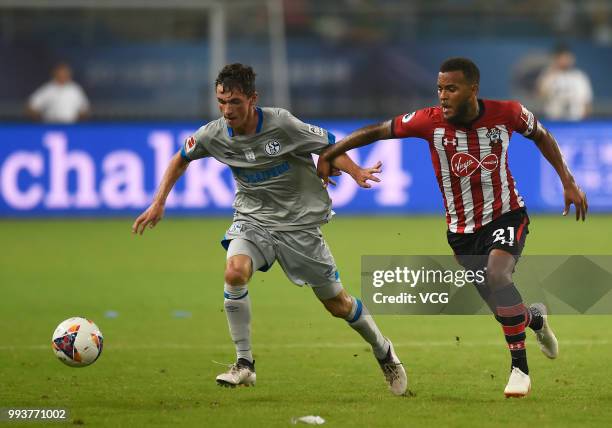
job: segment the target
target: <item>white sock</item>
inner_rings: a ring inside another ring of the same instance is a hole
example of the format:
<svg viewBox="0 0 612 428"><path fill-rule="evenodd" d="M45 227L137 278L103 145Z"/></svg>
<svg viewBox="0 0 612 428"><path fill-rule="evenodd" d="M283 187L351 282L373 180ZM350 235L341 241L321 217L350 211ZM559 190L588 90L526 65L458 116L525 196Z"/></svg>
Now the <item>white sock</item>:
<svg viewBox="0 0 612 428"><path fill-rule="evenodd" d="M353 304L350 312L346 319L349 325L361 335L372 347L375 357L380 360L386 357L389 349L389 343L384 337L366 308L359 299L352 297Z"/></svg>
<svg viewBox="0 0 612 428"><path fill-rule="evenodd" d="M224 307L229 326L229 330L236 349L237 359L243 358L253 363L251 345L250 323L251 321L251 302L248 293L247 285L239 286L231 286L225 283L224 288Z"/></svg>

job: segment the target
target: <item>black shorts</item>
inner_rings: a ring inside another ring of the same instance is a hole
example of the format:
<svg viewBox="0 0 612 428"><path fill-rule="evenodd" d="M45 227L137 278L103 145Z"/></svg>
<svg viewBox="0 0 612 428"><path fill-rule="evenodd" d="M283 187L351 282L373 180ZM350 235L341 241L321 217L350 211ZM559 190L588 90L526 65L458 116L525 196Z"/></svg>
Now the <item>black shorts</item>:
<svg viewBox="0 0 612 428"><path fill-rule="evenodd" d="M492 222L482 227L474 233L455 233L448 231L447 236L448 242L455 254L458 262L467 269L479 269L486 265L489 253L494 249L501 249L513 255L518 260L523 250L528 232L529 218L525 209L521 208L504 214Z"/></svg>

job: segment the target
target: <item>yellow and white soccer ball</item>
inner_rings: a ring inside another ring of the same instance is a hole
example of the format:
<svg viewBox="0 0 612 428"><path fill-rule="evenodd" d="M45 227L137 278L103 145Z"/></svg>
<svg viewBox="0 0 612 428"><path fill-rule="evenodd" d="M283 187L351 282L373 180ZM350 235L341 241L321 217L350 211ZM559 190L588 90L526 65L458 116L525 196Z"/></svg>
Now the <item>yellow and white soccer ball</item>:
<svg viewBox="0 0 612 428"><path fill-rule="evenodd" d="M101 354L103 347L103 337L101 332L97 325L90 320L79 317L74 317L66 320L59 324L53 333L52 342L52 346L55 353L59 360L68 365L74 367L83 367L91 364L97 360Z"/></svg>

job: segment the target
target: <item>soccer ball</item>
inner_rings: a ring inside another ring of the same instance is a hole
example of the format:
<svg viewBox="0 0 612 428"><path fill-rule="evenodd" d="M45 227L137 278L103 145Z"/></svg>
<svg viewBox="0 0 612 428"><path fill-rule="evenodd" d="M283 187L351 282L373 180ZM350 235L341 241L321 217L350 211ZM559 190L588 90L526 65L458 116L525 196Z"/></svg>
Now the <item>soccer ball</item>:
<svg viewBox="0 0 612 428"><path fill-rule="evenodd" d="M79 317L73 317L62 322L55 330L52 337L52 347L59 360L67 365L75 367L83 367L91 364L97 360L102 352L103 344L103 337L101 332L97 326L90 320Z"/></svg>

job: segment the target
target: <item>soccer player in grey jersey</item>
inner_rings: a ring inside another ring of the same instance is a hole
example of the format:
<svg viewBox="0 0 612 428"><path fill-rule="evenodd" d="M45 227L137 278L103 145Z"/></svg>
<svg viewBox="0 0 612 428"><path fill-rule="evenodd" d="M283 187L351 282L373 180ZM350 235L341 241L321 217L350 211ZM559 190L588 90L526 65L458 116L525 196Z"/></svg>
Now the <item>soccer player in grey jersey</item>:
<svg viewBox="0 0 612 428"><path fill-rule="evenodd" d="M331 315L344 319L371 345L392 393L402 396L408 387L406 373L389 340L384 337L361 301L350 295L343 289L333 257L320 231L320 226L329 221L331 214L331 201L323 184L317 175L311 154L318 153L335 142L335 137L325 129L304 123L282 108L258 108L254 73L251 67L232 63L222 69L215 83L216 95L222 117L207 124L186 140L182 149L170 162L152 204L133 224L132 232L142 234L146 227L153 227L162 219L166 198L191 161L205 157L213 157L231 168L237 187L234 219L222 242L227 252L224 291L224 306L231 336L236 348L237 361L216 378L217 383L225 386L254 385L256 378L250 335L251 306L247 285L255 270L267 271L276 260L291 281L300 286L309 285ZM380 172L380 163L371 168L360 168L347 155L334 159L333 166L350 174L361 187L370 187L368 180L379 181L375 174Z"/></svg>

